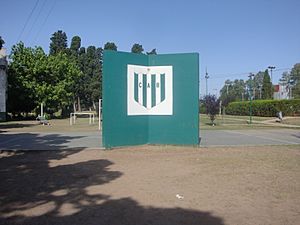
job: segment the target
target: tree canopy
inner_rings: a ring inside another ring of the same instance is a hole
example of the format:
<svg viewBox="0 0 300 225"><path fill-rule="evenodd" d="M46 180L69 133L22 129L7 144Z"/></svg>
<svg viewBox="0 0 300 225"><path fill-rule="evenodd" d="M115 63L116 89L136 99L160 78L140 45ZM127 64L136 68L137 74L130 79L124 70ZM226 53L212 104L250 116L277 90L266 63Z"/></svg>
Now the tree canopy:
<svg viewBox="0 0 300 225"><path fill-rule="evenodd" d="M273 97L273 90L272 85L268 71L269 70L265 70L263 78L262 91L262 99L272 99Z"/></svg>
<svg viewBox="0 0 300 225"><path fill-rule="evenodd" d="M144 50L142 46L142 45L136 43L132 46L131 51L133 53L142 54Z"/></svg>
<svg viewBox="0 0 300 225"><path fill-rule="evenodd" d="M61 30L56 31L58 32L53 33L51 38L49 39L51 40L50 47L50 55L52 55L56 54L60 52L65 52L67 48L67 37L66 33Z"/></svg>
<svg viewBox="0 0 300 225"><path fill-rule="evenodd" d="M291 78L292 88L293 86L292 90L292 94L294 98L300 98L300 63L298 63L294 65L292 69L290 74Z"/></svg>
<svg viewBox="0 0 300 225"><path fill-rule="evenodd" d="M9 65L8 70L8 110L14 114L25 112L37 111L40 103L44 103L47 109L47 112L51 114L60 110L67 110L74 100L75 86L76 83L82 74L75 62L64 53L60 52L55 55L46 55L41 47L31 48L27 47L21 42L12 47L12 51L10 57L12 61Z"/></svg>
<svg viewBox="0 0 300 225"><path fill-rule="evenodd" d="M117 51L117 47L115 43L111 42L107 42L104 46L104 50L112 50Z"/></svg>
<svg viewBox="0 0 300 225"><path fill-rule="evenodd" d="M1 36L0 37L0 49L2 49L2 48L5 43Z"/></svg>
<svg viewBox="0 0 300 225"><path fill-rule="evenodd" d="M246 90L246 83L241 79L239 80L237 79L233 81L227 80L226 80L224 85L222 89L220 91L220 100L222 101L222 105L225 106L227 106L230 102L235 101L241 101L245 99L247 94L246 93L245 88Z"/></svg>
<svg viewBox="0 0 300 225"><path fill-rule="evenodd" d="M93 107L95 109L99 98L102 98L102 68L103 48L94 46L85 47L81 45L81 38L78 36L73 36L68 48L68 38L65 32L58 30L51 35L49 53L47 55L41 47L34 47L36 48L27 47L21 42L13 46L10 56L10 63L8 67L8 111L15 115L22 113L30 113L39 111L40 103L44 103L46 113L52 114L59 111L63 114L70 111L83 109L87 110ZM104 49L117 51L117 45L113 42L108 42L104 45ZM144 49L139 43L132 46L132 52L139 53L143 53ZM1 48L4 42L0 36L0 40ZM156 54L156 50L152 49L151 54Z"/></svg>

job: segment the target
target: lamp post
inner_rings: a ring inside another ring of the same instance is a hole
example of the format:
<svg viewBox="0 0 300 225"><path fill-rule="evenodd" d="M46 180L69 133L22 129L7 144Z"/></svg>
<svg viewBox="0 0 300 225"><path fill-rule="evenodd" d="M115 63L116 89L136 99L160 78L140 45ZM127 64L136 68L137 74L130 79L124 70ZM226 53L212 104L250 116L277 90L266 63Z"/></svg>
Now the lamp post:
<svg viewBox="0 0 300 225"><path fill-rule="evenodd" d="M250 124L252 124L252 77L254 77L254 74L250 73L248 77L249 77L250 80L249 85L249 93L250 99L249 110L250 120Z"/></svg>
<svg viewBox="0 0 300 225"><path fill-rule="evenodd" d="M272 73L273 69L277 68L274 66L268 66L268 70L269 68L271 72L271 84L273 82L272 77Z"/></svg>
<svg viewBox="0 0 300 225"><path fill-rule="evenodd" d="M207 67L206 70L205 76L206 82L206 97L208 94L208 79L209 77L207 71Z"/></svg>

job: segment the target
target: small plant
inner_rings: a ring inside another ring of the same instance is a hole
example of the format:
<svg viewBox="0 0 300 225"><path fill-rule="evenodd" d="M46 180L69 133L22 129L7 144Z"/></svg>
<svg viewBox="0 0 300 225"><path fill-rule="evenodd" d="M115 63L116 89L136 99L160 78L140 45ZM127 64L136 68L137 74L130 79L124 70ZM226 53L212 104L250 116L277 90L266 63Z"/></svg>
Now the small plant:
<svg viewBox="0 0 300 225"><path fill-rule="evenodd" d="M215 123L214 122L217 114L219 110L219 101L216 97L215 95L208 95L204 97L204 101L206 106L206 112L209 116L212 124L214 127Z"/></svg>

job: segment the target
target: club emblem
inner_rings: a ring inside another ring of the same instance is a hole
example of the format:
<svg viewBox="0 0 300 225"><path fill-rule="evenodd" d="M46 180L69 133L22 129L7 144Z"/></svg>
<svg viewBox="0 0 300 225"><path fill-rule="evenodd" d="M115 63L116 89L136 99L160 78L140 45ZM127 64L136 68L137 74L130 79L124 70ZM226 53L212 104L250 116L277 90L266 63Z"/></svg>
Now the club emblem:
<svg viewBox="0 0 300 225"><path fill-rule="evenodd" d="M128 115L173 115L173 75L172 66L150 66L128 65L127 68L127 109Z"/></svg>

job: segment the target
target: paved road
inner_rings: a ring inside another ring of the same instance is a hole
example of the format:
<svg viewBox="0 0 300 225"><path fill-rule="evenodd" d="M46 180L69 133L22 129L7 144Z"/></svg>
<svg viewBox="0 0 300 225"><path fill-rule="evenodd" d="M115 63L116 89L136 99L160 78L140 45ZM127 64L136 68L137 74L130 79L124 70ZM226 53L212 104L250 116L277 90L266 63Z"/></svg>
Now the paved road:
<svg viewBox="0 0 300 225"><path fill-rule="evenodd" d="M77 150L89 148L92 149L98 149L102 148L102 137L100 132L83 132L61 133L16 133L11 132L7 133L0 133L0 150L66 150L71 149Z"/></svg>
<svg viewBox="0 0 300 225"><path fill-rule="evenodd" d="M18 133L8 132L6 133L0 133L0 150L66 150L70 149L74 150L87 149L103 149L102 142L101 132L83 132L61 133ZM243 146L272 145L291 145L300 144L300 130L287 129L267 130L264 129L260 130L203 130L200 132L201 140L201 147L212 146Z"/></svg>

